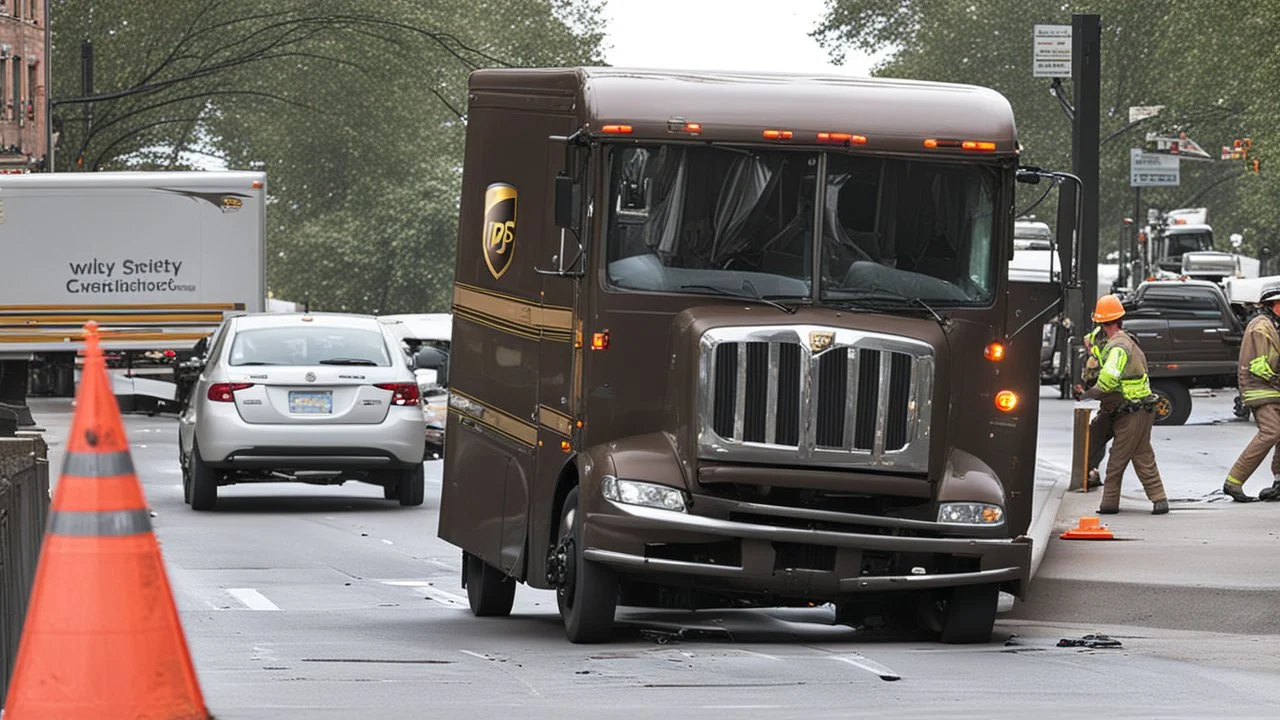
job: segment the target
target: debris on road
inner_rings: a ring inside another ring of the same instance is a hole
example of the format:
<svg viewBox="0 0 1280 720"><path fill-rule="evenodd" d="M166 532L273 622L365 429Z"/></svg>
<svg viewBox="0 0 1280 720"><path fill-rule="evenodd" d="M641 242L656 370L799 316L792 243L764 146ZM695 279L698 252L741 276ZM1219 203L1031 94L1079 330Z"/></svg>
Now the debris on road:
<svg viewBox="0 0 1280 720"><path fill-rule="evenodd" d="M1082 647L1094 649L1109 649L1123 647L1120 641L1101 634L1088 634L1078 639L1072 639L1064 638L1060 639L1057 645L1059 647Z"/></svg>

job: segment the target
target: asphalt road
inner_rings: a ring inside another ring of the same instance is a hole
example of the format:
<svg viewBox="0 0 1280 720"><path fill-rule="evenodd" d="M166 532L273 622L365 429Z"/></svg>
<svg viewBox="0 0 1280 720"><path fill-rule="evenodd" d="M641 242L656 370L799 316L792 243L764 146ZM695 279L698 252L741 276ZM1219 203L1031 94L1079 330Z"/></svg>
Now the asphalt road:
<svg viewBox="0 0 1280 720"><path fill-rule="evenodd" d="M263 718L617 717L808 718L879 716L934 718L1063 716L1099 712L1109 717L1273 717L1280 700L1280 675L1274 666L1252 669L1248 654L1270 638L1143 629L1114 635L1125 644L1122 649L1094 650L1055 647L1059 638L1078 638L1089 632L1089 598L1080 598L1079 625L1055 626L1002 619L991 645L952 648L905 636L854 636L825 610L677 613L622 610L623 625L610 645L574 646L565 640L552 594L520 587L511 619L472 618L459 582L460 551L436 538L440 462L427 463L428 501L417 509L382 500L380 488L358 484L329 488L279 484L222 488L217 512L197 514L184 505L176 456L176 423L172 418L131 416L125 421L208 707L218 719ZM48 428L55 470L60 467L60 438L71 418L68 402L34 401L37 420ZM660 643L649 630L700 629L699 637ZM1041 435L1067 431L1048 426Z"/></svg>

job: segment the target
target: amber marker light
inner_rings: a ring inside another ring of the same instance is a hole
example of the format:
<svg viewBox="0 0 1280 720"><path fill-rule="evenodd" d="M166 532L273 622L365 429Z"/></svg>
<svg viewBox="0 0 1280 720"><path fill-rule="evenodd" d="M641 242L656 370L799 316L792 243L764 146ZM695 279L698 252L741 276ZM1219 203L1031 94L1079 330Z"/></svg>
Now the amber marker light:
<svg viewBox="0 0 1280 720"><path fill-rule="evenodd" d="M1004 359L1005 355L1005 349L1004 345L998 342L991 342L984 350L984 357L990 361L994 362L998 362Z"/></svg>
<svg viewBox="0 0 1280 720"><path fill-rule="evenodd" d="M995 397L995 404L998 409L1003 412L1011 412L1018 406L1019 399L1016 393L1008 390L1004 390L997 393Z"/></svg>
<svg viewBox="0 0 1280 720"><path fill-rule="evenodd" d="M820 132L816 134L818 142L826 143L849 144L867 144L867 139L865 136L847 133L837 132Z"/></svg>
<svg viewBox="0 0 1280 720"><path fill-rule="evenodd" d="M604 330L606 331L593 333L592 337L591 346L592 350L608 350L610 343L610 339L609 330Z"/></svg>
<svg viewBox="0 0 1280 720"><path fill-rule="evenodd" d="M970 141L964 141L961 145L962 149L968 151L976 151L991 152L996 150L996 143L987 141Z"/></svg>
<svg viewBox="0 0 1280 720"><path fill-rule="evenodd" d="M607 134L631 134L633 129L631 125L617 124L609 124L602 126L601 131Z"/></svg>
<svg viewBox="0 0 1280 720"><path fill-rule="evenodd" d="M763 131L763 136L765 139L778 140L789 140L793 138L793 132L790 130L768 129Z"/></svg>

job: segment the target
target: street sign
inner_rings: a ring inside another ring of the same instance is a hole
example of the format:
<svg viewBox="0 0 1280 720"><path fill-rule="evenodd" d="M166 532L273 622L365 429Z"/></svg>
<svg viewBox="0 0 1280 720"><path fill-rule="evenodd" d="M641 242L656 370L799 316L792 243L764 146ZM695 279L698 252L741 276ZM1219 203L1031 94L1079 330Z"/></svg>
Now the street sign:
<svg viewBox="0 0 1280 720"><path fill-rule="evenodd" d="M1132 124L1144 119L1157 116L1163 110L1164 106L1156 105L1158 106L1133 106L1129 107L1129 123Z"/></svg>
<svg viewBox="0 0 1280 720"><path fill-rule="evenodd" d="M1138 148L1131 149L1130 182L1130 187L1177 187L1180 183L1180 157L1175 155L1149 154Z"/></svg>
<svg viewBox="0 0 1280 720"><path fill-rule="evenodd" d="M1165 154L1178 155L1193 160L1212 160L1211 156L1202 147L1183 132L1176 137L1166 136L1161 136L1155 133L1147 133L1145 151L1152 154Z"/></svg>
<svg viewBox="0 0 1280 720"><path fill-rule="evenodd" d="M1034 51L1033 62L1034 68L1033 77L1067 78L1072 75L1072 25L1035 25L1033 39Z"/></svg>

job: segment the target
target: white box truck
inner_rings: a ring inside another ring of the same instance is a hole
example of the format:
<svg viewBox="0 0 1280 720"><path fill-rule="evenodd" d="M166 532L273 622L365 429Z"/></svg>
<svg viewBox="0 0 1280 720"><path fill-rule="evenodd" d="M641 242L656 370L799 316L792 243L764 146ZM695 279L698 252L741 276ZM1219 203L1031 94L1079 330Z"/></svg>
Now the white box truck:
<svg viewBox="0 0 1280 720"><path fill-rule="evenodd" d="M96 321L113 376L114 389L125 409L167 410L176 405L175 368L231 313L264 311L266 300L264 267L266 184L265 172L119 172L0 175L0 360L29 361L36 394L71 395L86 321Z"/></svg>

